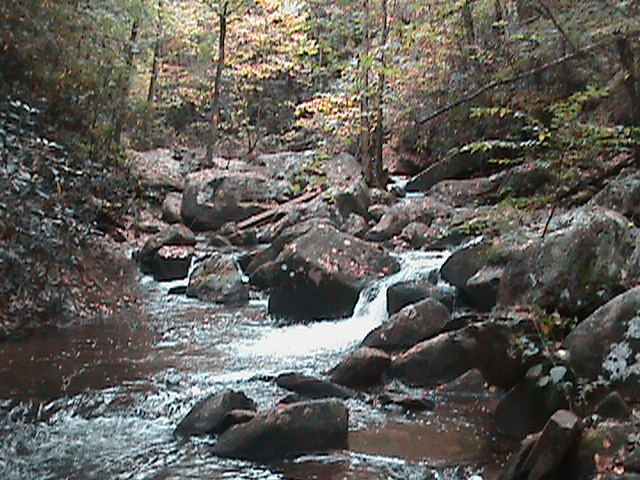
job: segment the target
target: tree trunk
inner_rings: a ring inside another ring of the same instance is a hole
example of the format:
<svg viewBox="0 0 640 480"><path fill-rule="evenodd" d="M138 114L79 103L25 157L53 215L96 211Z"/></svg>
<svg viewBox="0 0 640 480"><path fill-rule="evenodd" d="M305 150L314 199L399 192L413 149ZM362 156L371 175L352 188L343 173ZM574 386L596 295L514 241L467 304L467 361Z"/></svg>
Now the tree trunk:
<svg viewBox="0 0 640 480"><path fill-rule="evenodd" d="M134 20L131 30L129 41L126 49L124 78L121 79L120 92L116 103L114 115L116 118L113 136L113 141L118 148L120 147L122 134L127 117L126 102L129 96L131 76L133 68L134 45L137 39L138 31L138 21Z"/></svg>
<svg viewBox="0 0 640 480"><path fill-rule="evenodd" d="M384 129L384 92L386 88L386 76L385 72L386 66L386 49L388 41L389 31L388 4L388 0L381 0L382 21L383 21L381 36L380 65L380 70L378 76L378 81L376 113L376 118L373 133L372 173L374 184L379 187L383 187L386 182L384 178L383 163Z"/></svg>
<svg viewBox="0 0 640 480"><path fill-rule="evenodd" d="M210 125L210 129L207 141L207 147L205 157L205 164L210 163L213 157L213 153L218 136L220 117L220 102L221 82L225 59L225 47L227 28L229 1L224 1L219 12L219 24L218 58L214 82L214 90L211 104Z"/></svg>
<svg viewBox="0 0 640 480"><path fill-rule="evenodd" d="M621 36L616 39L616 45L620 61L625 71L625 87L629 96L631 115L632 117L631 122L633 127L640 127L640 92L638 91L637 76L635 61L631 47L627 38ZM640 167L640 146L637 138L634 138L634 160L637 167ZM632 136L637 137L636 132Z"/></svg>
<svg viewBox="0 0 640 480"><path fill-rule="evenodd" d="M362 71L361 98L360 115L361 115L360 128L359 156L365 177L370 184L375 184L371 158L371 127L369 97L371 39L370 18L370 4L369 0L364 0L363 8L364 18L364 34L363 43L360 60Z"/></svg>
<svg viewBox="0 0 640 480"><path fill-rule="evenodd" d="M144 127L145 143L148 148L151 147L151 126L153 118L154 104L157 87L157 83L160 67L160 61L162 44L163 28L162 10L163 8L163 0L158 0L158 15L156 31L156 37L154 43L150 81L147 93L147 110L144 121Z"/></svg>
<svg viewBox="0 0 640 480"><path fill-rule="evenodd" d="M466 36L466 40L468 45L475 45L475 31L472 11L471 6L473 0L465 0L465 1L462 7L462 18L465 32Z"/></svg>

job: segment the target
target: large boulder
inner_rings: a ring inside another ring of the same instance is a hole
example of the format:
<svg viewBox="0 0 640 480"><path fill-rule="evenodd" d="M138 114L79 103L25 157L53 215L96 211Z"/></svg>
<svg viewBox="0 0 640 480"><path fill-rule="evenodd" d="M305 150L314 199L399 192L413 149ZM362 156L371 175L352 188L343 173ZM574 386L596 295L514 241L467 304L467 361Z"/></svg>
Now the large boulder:
<svg viewBox="0 0 640 480"><path fill-rule="evenodd" d="M301 225L302 235L288 233L281 241L277 241L258 258L251 262L247 271L253 284L270 292L269 311L274 315L294 320L308 320L345 317L351 315L357 302L360 291L374 279L397 272L399 268L399 262L380 247L339 231L329 223Z"/></svg>
<svg viewBox="0 0 640 480"><path fill-rule="evenodd" d="M430 338L440 333L451 317L450 312L441 302L432 298L427 298L417 303L409 305L394 315L387 321L369 333L363 341L363 345L378 348L388 352L404 350L422 341Z"/></svg>
<svg viewBox="0 0 640 480"><path fill-rule="evenodd" d="M180 223L182 220L180 212L181 208L182 200L182 193L174 192L170 192L165 198L162 204L162 220L169 224L173 224Z"/></svg>
<svg viewBox="0 0 640 480"><path fill-rule="evenodd" d="M570 212L557 219L546 238L531 242L517 255L508 262L498 288L498 304L504 306L523 304L536 304L549 311L559 311L562 315L584 318L612 298L626 289L626 284L638 274L639 266L637 251L638 233L625 217L613 211L599 208L582 208Z"/></svg>
<svg viewBox="0 0 640 480"><path fill-rule="evenodd" d="M450 382L471 369L478 368L488 382L501 388L511 388L521 380L526 372L526 366L522 358L510 354L511 347L516 344L516 335L509 326L491 322L473 324L458 330L446 332L419 343L393 358L391 372L392 376L412 386L431 387Z"/></svg>
<svg viewBox="0 0 640 480"><path fill-rule="evenodd" d="M604 305L583 321L565 338L564 345L569 354L569 362L578 376L590 381L596 381L600 378L604 379L611 387L633 398L640 398L640 286L621 294Z"/></svg>
<svg viewBox="0 0 640 480"><path fill-rule="evenodd" d="M247 304L249 300L249 286L243 280L233 255L216 253L199 262L190 276L187 291L187 296L197 298L203 301L237 306Z"/></svg>
<svg viewBox="0 0 640 480"><path fill-rule="evenodd" d="M328 190L327 194L335 203L342 216L346 219L350 213L355 213L367 218L370 198L368 188L360 164L351 154L343 153L322 162L322 168L326 175Z"/></svg>
<svg viewBox="0 0 640 480"><path fill-rule="evenodd" d="M230 426L230 417L232 411L243 410L256 411L256 405L254 401L250 399L243 393L232 390L222 392L210 395L198 402L181 421L176 429L176 433L183 435L219 434Z"/></svg>
<svg viewBox="0 0 640 480"><path fill-rule="evenodd" d="M287 200L285 193L289 184L286 180L274 179L265 173L264 169L240 167L235 170L214 169L199 172L189 177L189 182L184 191L181 208L181 214L184 224L197 231L208 230L216 230L228 222L238 222L265 210L270 203Z"/></svg>
<svg viewBox="0 0 640 480"><path fill-rule="evenodd" d="M295 403L280 407L265 414L259 415L248 422L234 426L222 433L211 451L218 456L264 461L293 457L305 454L325 452L346 447L348 439L348 409L339 399L329 399Z"/></svg>

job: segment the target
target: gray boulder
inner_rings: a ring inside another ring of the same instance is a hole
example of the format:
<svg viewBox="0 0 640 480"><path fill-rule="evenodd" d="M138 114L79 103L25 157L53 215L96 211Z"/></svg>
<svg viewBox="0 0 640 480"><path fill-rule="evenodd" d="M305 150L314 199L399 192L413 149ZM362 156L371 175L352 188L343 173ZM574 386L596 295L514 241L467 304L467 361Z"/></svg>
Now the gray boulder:
<svg viewBox="0 0 640 480"><path fill-rule="evenodd" d="M289 404L257 416L248 422L234 426L222 433L211 450L217 456L263 461L293 457L305 454L321 453L346 447L348 439L348 410L342 402L336 399L330 399Z"/></svg>
<svg viewBox="0 0 640 480"><path fill-rule="evenodd" d="M616 297L601 307L576 327L565 339L564 346L569 354L569 361L578 376L590 381L594 381L601 377L621 393L637 398L640 394L640 287L630 290Z"/></svg>
<svg viewBox="0 0 640 480"><path fill-rule="evenodd" d="M589 205L594 206L601 206L618 212L633 221L635 225L640 225L640 175L635 171L631 173L625 172L621 173L618 177L608 182L606 186L589 201Z"/></svg>
<svg viewBox="0 0 640 480"><path fill-rule="evenodd" d="M197 244L193 232L183 225L174 225L169 228L154 235L147 240L141 250L134 255L143 273L152 275L159 281L183 278L187 276L193 253L193 247Z"/></svg>
<svg viewBox="0 0 640 480"><path fill-rule="evenodd" d="M549 311L558 311L563 315L583 318L624 290L631 279L638 274L637 244L638 233L625 217L616 212L599 208L581 208L559 217L546 237L529 243L522 251L508 262L498 288L498 305L505 306L523 304L536 304Z"/></svg>

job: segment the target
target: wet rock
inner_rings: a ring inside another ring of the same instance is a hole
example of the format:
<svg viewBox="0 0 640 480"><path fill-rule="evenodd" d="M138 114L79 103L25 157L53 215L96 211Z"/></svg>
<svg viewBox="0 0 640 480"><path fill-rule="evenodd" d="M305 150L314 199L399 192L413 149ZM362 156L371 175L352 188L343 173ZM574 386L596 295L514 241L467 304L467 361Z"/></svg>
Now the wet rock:
<svg viewBox="0 0 640 480"><path fill-rule="evenodd" d="M162 204L162 220L169 224L174 224L179 223L183 220L180 213L182 200L182 193L172 192L165 197L165 199Z"/></svg>
<svg viewBox="0 0 640 480"><path fill-rule="evenodd" d="M398 392L390 391L382 394L378 399L379 402L384 405L396 405L409 412L421 412L435 409L436 405L432 400L426 398L413 396L414 395L405 394Z"/></svg>
<svg viewBox="0 0 640 480"><path fill-rule="evenodd" d="M265 414L261 414L246 423L234 426L220 435L217 442L212 449L212 453L219 456L264 461L282 458L288 458L305 454L325 452L346 447L348 434L348 410L342 402L336 399L330 399L296 403L280 407Z"/></svg>
<svg viewBox="0 0 640 480"><path fill-rule="evenodd" d="M567 410L558 410L551 417L540 434L524 442L520 452L510 461L510 465L501 476L500 480L542 480L550 478L563 478L555 476L564 461L567 454L577 441L580 435L581 425L579 417Z"/></svg>
<svg viewBox="0 0 640 480"><path fill-rule="evenodd" d="M631 413L631 410L629 406L623 398L618 392L614 391L605 396L597 405L595 410L597 414L606 419L625 419L629 417Z"/></svg>
<svg viewBox="0 0 640 480"><path fill-rule="evenodd" d="M576 327L565 339L564 346L569 353L569 361L578 376L590 381L594 381L601 377L620 393L636 398L640 395L640 363L637 358L640 353L640 288L634 288L616 297L601 307Z"/></svg>
<svg viewBox="0 0 640 480"><path fill-rule="evenodd" d="M448 211L449 207L429 197L423 198L409 199L387 208L377 224L367 232L365 239L372 241L384 241L390 239L394 236L400 234L406 226L413 222L420 222L426 225L430 224L434 217L441 215Z"/></svg>
<svg viewBox="0 0 640 480"><path fill-rule="evenodd" d="M292 391L307 398L315 399L332 398L330 397L343 398L348 398L356 395L356 392L346 387L333 382L293 372L287 372L279 375L276 380L277 385L284 389Z"/></svg>
<svg viewBox="0 0 640 480"><path fill-rule="evenodd" d="M182 225L174 225L164 231L150 237L142 248L135 256L142 272L146 274L152 274L158 280L172 280L186 277L193 253L192 247L196 244L195 236L188 228Z"/></svg>
<svg viewBox="0 0 640 480"><path fill-rule="evenodd" d="M640 225L640 174L634 171L632 172L623 172L616 178L608 182L606 186L589 201L589 206L601 206L618 212L635 223L636 225Z"/></svg>
<svg viewBox="0 0 640 480"><path fill-rule="evenodd" d="M557 219L546 238L532 242L526 246L520 254L508 262L498 290L498 304L504 306L520 304L536 304L549 311L557 311L566 316L576 316L583 318L624 290L627 282L638 273L639 264L633 254L636 249L638 234L625 217L613 211L596 208L580 208Z"/></svg>
<svg viewBox="0 0 640 480"><path fill-rule="evenodd" d="M488 383L483 376L481 371L475 368L468 371L452 381L442 385L438 388L438 392L452 394L458 396L478 396L487 394L487 389Z"/></svg>
<svg viewBox="0 0 640 480"><path fill-rule="evenodd" d="M379 348L385 351L390 352L406 349L421 341L426 340L440 333L450 319L450 312L442 303L432 298L427 298L417 303L409 305L393 316L387 321L369 333L362 342L364 346Z"/></svg>
<svg viewBox="0 0 640 480"><path fill-rule="evenodd" d="M392 376L410 385L427 387L440 385L451 381L473 368L478 368L490 384L505 388L510 388L520 381L527 369L522 359L508 354L516 340L514 334L508 326L490 322L478 324L473 324L458 330L442 333L418 344L394 358L392 362Z"/></svg>
<svg viewBox="0 0 640 480"><path fill-rule="evenodd" d="M356 304L361 290L372 280L398 271L399 263L380 247L343 233L329 223L301 225L302 233L299 237L289 231L283 240L275 242L260 258L251 262L247 271L253 284L270 292L269 311L274 315L297 321L345 317L351 315Z"/></svg>
<svg viewBox="0 0 640 480"><path fill-rule="evenodd" d="M509 391L500 401L494 413L494 422L501 433L510 437L522 439L527 435L540 430L547 422L551 415L559 409L568 407L568 400L574 379L569 369L565 366L546 362L533 365L527 373L524 380Z"/></svg>
<svg viewBox="0 0 640 480"><path fill-rule="evenodd" d="M244 393L230 390L211 395L198 402L184 418L180 423L176 429L176 433L187 436L191 435L214 434L220 433L230 426L235 422L238 423L241 419L246 418L246 415L240 415L238 411L248 411L255 412L256 408L255 402L247 397Z"/></svg>
<svg viewBox="0 0 640 480"><path fill-rule="evenodd" d="M229 221L238 222L254 215L264 210L269 203L286 200L282 192L286 190L288 182L271 178L259 169L244 168L239 170L231 170L213 169L190 176L188 184L184 192L181 207L181 214L184 224L197 231L210 230L216 230Z"/></svg>
<svg viewBox="0 0 640 480"><path fill-rule="evenodd" d="M395 314L407 306L425 299L428 297L434 297L446 304L448 299L450 305L453 301L452 297L448 297L448 292L443 291L434 284L437 281L435 271L433 277L430 282L403 282L390 286L387 291L387 310L390 315Z"/></svg>
<svg viewBox="0 0 640 480"><path fill-rule="evenodd" d="M383 351L375 348L361 347L349 355L330 371L329 377L333 382L350 387L363 387L375 385L381 382L382 376L389 368L391 364L391 357Z"/></svg>
<svg viewBox="0 0 640 480"><path fill-rule="evenodd" d="M243 282L242 278L233 255L216 253L198 263L190 277L187 289L187 296L197 298L203 301L237 306L247 304L249 300L249 286Z"/></svg>

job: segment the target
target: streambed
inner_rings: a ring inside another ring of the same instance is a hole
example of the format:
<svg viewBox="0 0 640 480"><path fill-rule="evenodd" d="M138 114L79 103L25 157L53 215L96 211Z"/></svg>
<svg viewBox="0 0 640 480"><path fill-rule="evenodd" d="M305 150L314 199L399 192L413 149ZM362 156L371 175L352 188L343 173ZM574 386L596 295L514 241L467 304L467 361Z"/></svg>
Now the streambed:
<svg viewBox="0 0 640 480"><path fill-rule="evenodd" d="M287 393L275 386L274 375L291 370L318 376L334 365L386 317L386 288L394 282L427 277L446 260L447 252L414 252L401 255L402 271L374 285L362 295L353 316L345 320L281 327L266 313L266 299L256 297L248 308L231 310L168 294L171 284L142 280L150 321L142 325L124 317L112 323L96 322L0 345L0 470L6 479L306 479L492 479L502 455L494 439L488 411L494 399L484 396L449 396L436 392L428 392L436 410L412 414L361 398L348 400L350 415L349 450L311 456L267 466L218 458L209 453L211 439L179 439L172 434L176 425L198 399L207 394L229 388L241 390L257 401L260 409L271 408ZM421 392L397 385L408 393L425 395Z"/></svg>

